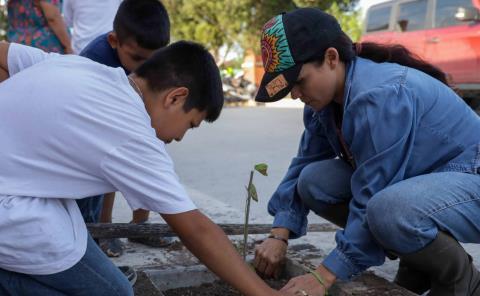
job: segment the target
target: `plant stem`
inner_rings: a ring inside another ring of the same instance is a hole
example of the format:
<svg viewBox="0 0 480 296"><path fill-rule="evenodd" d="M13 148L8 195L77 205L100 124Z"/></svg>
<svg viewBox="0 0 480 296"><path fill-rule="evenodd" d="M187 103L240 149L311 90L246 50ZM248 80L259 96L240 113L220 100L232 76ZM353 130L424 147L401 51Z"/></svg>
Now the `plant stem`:
<svg viewBox="0 0 480 296"><path fill-rule="evenodd" d="M243 259L246 260L247 250L248 231L249 219L251 196L250 192L253 180L254 171L252 170L250 173L250 177L247 189L247 196L245 212L244 233L243 254Z"/></svg>

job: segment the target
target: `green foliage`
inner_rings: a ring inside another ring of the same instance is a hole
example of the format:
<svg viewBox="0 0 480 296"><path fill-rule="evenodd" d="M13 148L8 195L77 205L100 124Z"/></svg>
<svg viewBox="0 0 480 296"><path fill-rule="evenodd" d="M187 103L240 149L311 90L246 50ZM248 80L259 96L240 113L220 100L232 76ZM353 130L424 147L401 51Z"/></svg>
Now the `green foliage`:
<svg viewBox="0 0 480 296"><path fill-rule="evenodd" d="M265 176L267 176L268 165L264 163L260 163L255 165L253 170L250 171L250 176L248 186L246 186L247 194L246 204L245 209L244 234L243 249L243 257L245 261L247 250L247 246L248 232L249 220L250 206L251 200L258 202L258 196L256 188L253 182L253 178L255 170L256 171Z"/></svg>
<svg viewBox="0 0 480 296"><path fill-rule="evenodd" d="M348 34L353 41L357 41L360 39L362 31L362 26L360 12L358 11L344 11L338 3L335 2L325 11L336 17L342 28L344 32Z"/></svg>
<svg viewBox="0 0 480 296"><path fill-rule="evenodd" d="M265 176L268 176L267 169L268 169L268 165L264 163L260 163L260 164L255 165L254 169L260 173Z"/></svg>
<svg viewBox="0 0 480 296"><path fill-rule="evenodd" d="M345 11L352 10L354 6L359 2L357 1L353 0L337 0L333 1L317 0L295 0L293 1L297 6L298 7L317 7L321 9L325 10L329 9L332 4L336 4L341 10Z"/></svg>
<svg viewBox="0 0 480 296"><path fill-rule="evenodd" d="M252 183L249 188L248 191L248 195L249 193L250 198L256 202L258 202L258 196L256 188L254 184Z"/></svg>
<svg viewBox="0 0 480 296"><path fill-rule="evenodd" d="M226 55L231 47L235 44L245 27L245 22L244 20L248 18L249 12L245 5L246 0L218 0L214 1L208 0L164 0L163 2L168 9L172 24L172 31L173 39L179 40L183 39L196 41L203 44L212 51L218 61L225 57L220 56L220 48L225 45L227 49Z"/></svg>
<svg viewBox="0 0 480 296"><path fill-rule="evenodd" d="M7 11L6 4L0 0L0 40L6 40L7 21Z"/></svg>
<svg viewBox="0 0 480 296"><path fill-rule="evenodd" d="M269 19L278 14L299 7L315 6L325 10L338 17L344 30L354 38L358 38L360 25L358 19L358 13L352 12L354 6L359 0L247 0L218 0L214 1L208 0L163 0L169 12L172 23L172 38L178 40L182 39L193 40L201 43L211 50L220 64L233 46L239 44L245 50L251 49L258 52L261 28ZM221 57L220 52L221 46L227 49Z"/></svg>

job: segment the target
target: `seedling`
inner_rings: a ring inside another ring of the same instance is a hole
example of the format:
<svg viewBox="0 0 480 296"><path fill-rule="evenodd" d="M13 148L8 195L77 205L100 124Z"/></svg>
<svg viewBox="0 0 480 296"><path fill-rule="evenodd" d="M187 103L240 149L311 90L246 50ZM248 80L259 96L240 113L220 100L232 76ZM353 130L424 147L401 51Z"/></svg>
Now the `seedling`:
<svg viewBox="0 0 480 296"><path fill-rule="evenodd" d="M253 182L253 178L255 170L256 171L265 176L268 176L267 171L268 165L264 163L254 165L254 170L251 170L250 175L248 186L246 186L247 194L246 204L245 211L244 232L243 251L243 257L246 261L247 249L248 230L249 222L249 216L251 199L258 203L258 196L256 188Z"/></svg>

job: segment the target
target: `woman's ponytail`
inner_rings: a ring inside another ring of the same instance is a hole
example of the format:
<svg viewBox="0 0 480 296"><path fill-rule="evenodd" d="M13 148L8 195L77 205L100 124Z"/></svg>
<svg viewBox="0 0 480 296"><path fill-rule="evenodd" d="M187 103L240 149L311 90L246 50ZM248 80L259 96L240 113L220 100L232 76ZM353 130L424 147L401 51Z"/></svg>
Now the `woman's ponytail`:
<svg viewBox="0 0 480 296"><path fill-rule="evenodd" d="M396 63L405 66L417 69L435 78L445 84L448 85L447 77L445 73L435 66L423 60L419 57L403 46L397 44L391 45L387 45L370 42L364 42L360 43L353 43L353 48L357 56L379 63L385 62Z"/></svg>

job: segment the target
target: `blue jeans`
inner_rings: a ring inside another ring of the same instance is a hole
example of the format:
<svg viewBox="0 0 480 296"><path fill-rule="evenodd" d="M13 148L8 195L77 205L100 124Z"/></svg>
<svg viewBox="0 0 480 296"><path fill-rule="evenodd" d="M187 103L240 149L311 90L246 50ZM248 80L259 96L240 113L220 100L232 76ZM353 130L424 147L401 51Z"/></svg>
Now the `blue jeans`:
<svg viewBox="0 0 480 296"><path fill-rule="evenodd" d="M100 214L103 204L104 195L99 195L97 196L89 197L81 199L77 199L76 201L84 219L85 223L98 223L100 218Z"/></svg>
<svg viewBox="0 0 480 296"><path fill-rule="evenodd" d="M380 191L371 198L366 207L366 221L371 232L379 244L385 249L400 254L407 254L416 252L423 248L436 238L438 231L449 233L459 241L466 243L480 243L480 175L454 172L443 172L422 175L401 181ZM312 210L320 216L327 217L335 206L345 205L347 215L340 211L333 211L340 215L345 215L340 219L346 219L348 212L347 206L352 198L350 187L350 181L353 170L341 160L335 159L316 162L305 167L300 174L297 187L298 193L304 203Z"/></svg>
<svg viewBox="0 0 480 296"><path fill-rule="evenodd" d="M48 275L30 275L12 272L0 268L0 295L25 296L88 296L92 295L105 296L128 296L133 295L133 290L130 283L120 270L116 267L100 249L89 235L86 253L80 261L71 268L59 273Z"/></svg>

